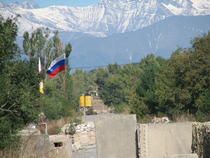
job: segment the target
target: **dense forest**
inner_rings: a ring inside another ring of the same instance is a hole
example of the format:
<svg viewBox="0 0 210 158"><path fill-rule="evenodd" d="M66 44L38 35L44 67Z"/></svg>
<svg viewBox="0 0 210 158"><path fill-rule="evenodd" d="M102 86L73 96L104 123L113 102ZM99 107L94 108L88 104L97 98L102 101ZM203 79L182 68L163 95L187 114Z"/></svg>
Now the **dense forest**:
<svg viewBox="0 0 210 158"><path fill-rule="evenodd" d="M23 36L23 51L16 44L17 33L18 29L15 20L1 18L0 21L0 85L0 148L3 148L11 144L17 137L16 133L26 125L32 122L38 122L38 116L42 111L48 119L58 119L62 117L68 117L74 120L80 114L79 109L79 96L93 90L97 90L100 97L106 105L113 107L115 113L127 113L136 114L139 121L147 121L154 116L167 116L174 120L182 116L188 117L193 120L204 121L210 120L210 33L194 39L192 42L192 48L185 49L180 48L173 52L170 58L166 59L150 54L145 57L138 63L132 63L124 65L111 64L106 67L92 70L90 71L76 70L72 73L70 65L67 70L62 72L53 79L51 79L46 75L46 71L53 59L65 52L68 60L68 66L71 62L69 58L72 49L70 44L64 45L60 39L57 31L53 32L47 29L40 28L31 33L25 32ZM39 82L44 79L44 94L39 94ZM38 59L41 58L42 68L42 73L38 73Z"/></svg>

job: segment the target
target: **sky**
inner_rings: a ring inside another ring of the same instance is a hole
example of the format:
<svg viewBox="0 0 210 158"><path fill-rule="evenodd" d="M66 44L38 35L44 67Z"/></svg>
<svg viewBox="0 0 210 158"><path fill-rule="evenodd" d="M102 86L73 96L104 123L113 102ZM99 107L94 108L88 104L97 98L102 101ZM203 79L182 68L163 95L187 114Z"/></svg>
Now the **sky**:
<svg viewBox="0 0 210 158"><path fill-rule="evenodd" d="M64 6L62 5L69 6L86 6L96 4L100 2L100 0L31 0L36 3L41 7L45 7L55 5ZM21 3L28 0L0 0L1 1L5 3L8 3L17 2Z"/></svg>

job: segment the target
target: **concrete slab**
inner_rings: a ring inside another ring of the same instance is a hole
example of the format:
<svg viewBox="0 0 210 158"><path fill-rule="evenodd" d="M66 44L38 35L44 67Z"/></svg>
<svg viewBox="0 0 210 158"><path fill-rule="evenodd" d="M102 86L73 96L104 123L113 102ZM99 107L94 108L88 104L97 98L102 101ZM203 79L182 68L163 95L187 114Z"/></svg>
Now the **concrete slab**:
<svg viewBox="0 0 210 158"><path fill-rule="evenodd" d="M166 155L183 154L191 154L192 136L192 123L169 123L167 124L142 124L138 126L140 154L140 158L162 158Z"/></svg>
<svg viewBox="0 0 210 158"><path fill-rule="evenodd" d="M49 135L49 140L51 144L51 149L47 155L50 158L70 158L74 157L72 155L72 146L71 139L69 135L51 135L50 137Z"/></svg>
<svg viewBox="0 0 210 158"><path fill-rule="evenodd" d="M134 115L102 115L97 117L96 117L95 121L96 131L96 136L97 156L99 158L136 158L136 147L135 142L136 122L136 116Z"/></svg>
<svg viewBox="0 0 210 158"><path fill-rule="evenodd" d="M198 158L198 155L196 154L181 154L179 155L169 155L163 157L165 158Z"/></svg>
<svg viewBox="0 0 210 158"><path fill-rule="evenodd" d="M49 137L48 135L32 135L28 136L23 136L22 139L21 149L20 153L20 157L26 158L29 157L42 157L46 152L50 150L50 146Z"/></svg>

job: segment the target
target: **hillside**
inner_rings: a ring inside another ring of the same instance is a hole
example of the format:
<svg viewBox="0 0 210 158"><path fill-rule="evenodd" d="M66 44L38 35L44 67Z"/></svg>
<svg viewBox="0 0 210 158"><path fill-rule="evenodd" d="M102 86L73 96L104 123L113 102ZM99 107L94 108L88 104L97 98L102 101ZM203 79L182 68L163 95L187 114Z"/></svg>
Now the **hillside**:
<svg viewBox="0 0 210 158"><path fill-rule="evenodd" d="M71 62L72 66L91 66L104 65L117 62L117 63L122 64L132 62L139 62L141 58L146 56L146 54L152 53L168 58L172 52L176 50L179 47L185 48L190 46L191 40L197 36L200 36L210 31L210 16L174 16L148 27L141 29L137 31L120 34L114 34L111 36L104 38L90 37L83 37L76 40L70 40L74 48L72 54L71 58ZM61 34L63 39L68 42L68 34Z"/></svg>

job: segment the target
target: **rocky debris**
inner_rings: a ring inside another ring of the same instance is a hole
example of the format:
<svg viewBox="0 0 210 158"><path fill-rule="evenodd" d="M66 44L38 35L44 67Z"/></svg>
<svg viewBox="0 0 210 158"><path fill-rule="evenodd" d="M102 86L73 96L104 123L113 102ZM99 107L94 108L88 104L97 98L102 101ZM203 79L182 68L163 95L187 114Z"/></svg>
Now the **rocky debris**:
<svg viewBox="0 0 210 158"><path fill-rule="evenodd" d="M86 123L78 125L75 127L76 131L76 133L85 133L93 131L95 131L95 127L94 122L86 122Z"/></svg>
<svg viewBox="0 0 210 158"><path fill-rule="evenodd" d="M170 121L168 117L154 117L151 122L154 123L169 123Z"/></svg>
<svg viewBox="0 0 210 158"><path fill-rule="evenodd" d="M85 122L87 123L80 124L78 125L74 124L75 128L75 134L72 135L72 145L73 151L75 151L81 149L86 148L91 145L94 145L95 143L95 127L94 122ZM68 134L71 126L70 124L65 124L61 129L61 130L63 134Z"/></svg>

